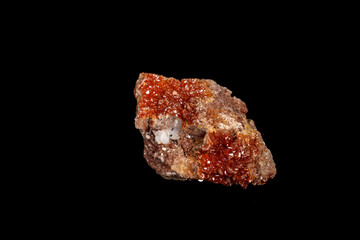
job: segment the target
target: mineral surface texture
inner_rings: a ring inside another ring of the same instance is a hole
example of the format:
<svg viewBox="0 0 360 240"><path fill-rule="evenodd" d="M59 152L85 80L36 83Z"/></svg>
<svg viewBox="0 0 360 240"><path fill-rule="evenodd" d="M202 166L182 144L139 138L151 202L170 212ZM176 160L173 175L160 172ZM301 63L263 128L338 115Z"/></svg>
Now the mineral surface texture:
<svg viewBox="0 0 360 240"><path fill-rule="evenodd" d="M147 162L158 174L167 179L208 181L229 186L237 183L245 189L249 183L256 185L261 185L275 176L276 172L275 164L270 151L266 146L261 135L257 130L253 121L246 118L247 108L244 102L237 98L231 96L232 92L226 88L219 86L214 80L198 79L185 79L179 80L149 73L141 73L136 83L134 93L137 100L137 106L135 122L136 128L140 130L144 140L144 156Z"/></svg>

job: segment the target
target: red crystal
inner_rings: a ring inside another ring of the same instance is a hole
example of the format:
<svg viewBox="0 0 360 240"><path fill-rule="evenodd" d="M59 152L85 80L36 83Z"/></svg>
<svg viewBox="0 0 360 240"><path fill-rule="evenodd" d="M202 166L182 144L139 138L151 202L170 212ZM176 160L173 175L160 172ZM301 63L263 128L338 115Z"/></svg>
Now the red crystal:
<svg viewBox="0 0 360 240"><path fill-rule="evenodd" d="M243 134L237 134L231 131L226 131L222 132L212 133L208 135L210 139L200 150L200 161L199 174L201 179L208 180L216 183L220 183L226 185L239 184L245 188L253 180L250 174L251 172L247 166L258 152L258 143L255 137L247 136L243 136Z"/></svg>
<svg viewBox="0 0 360 240"><path fill-rule="evenodd" d="M212 94L204 82L198 79L183 79L182 81L172 78L165 78L160 75L146 73L144 76L144 80L138 89L140 92L142 97L138 103L138 118L156 118L160 115L171 115L182 119L186 123L191 124L196 118L196 110L190 100L196 101L198 99L211 96Z"/></svg>

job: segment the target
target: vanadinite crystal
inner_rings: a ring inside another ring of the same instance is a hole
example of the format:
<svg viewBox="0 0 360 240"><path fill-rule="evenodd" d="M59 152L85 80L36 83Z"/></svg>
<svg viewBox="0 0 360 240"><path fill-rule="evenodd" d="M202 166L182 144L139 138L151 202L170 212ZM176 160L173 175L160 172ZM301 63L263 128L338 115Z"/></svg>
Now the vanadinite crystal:
<svg viewBox="0 0 360 240"><path fill-rule="evenodd" d="M225 185L239 184L245 189L250 182L254 185L261 185L275 176L276 172L275 164L270 151L265 144L253 121L246 118L247 108L244 102L235 97L231 97L231 91L224 87L219 86L214 80L194 79L185 79L179 80L149 73L142 73L137 81L134 92L137 100L137 107L135 125L140 131L144 140L144 156L148 163L158 174L167 179L208 181Z"/></svg>

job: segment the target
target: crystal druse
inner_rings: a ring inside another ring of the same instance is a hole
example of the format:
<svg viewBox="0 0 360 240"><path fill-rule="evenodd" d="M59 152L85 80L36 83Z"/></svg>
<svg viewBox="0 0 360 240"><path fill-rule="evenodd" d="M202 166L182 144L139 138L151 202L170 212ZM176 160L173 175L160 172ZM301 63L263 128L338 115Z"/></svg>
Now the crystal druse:
<svg viewBox="0 0 360 240"><path fill-rule="evenodd" d="M247 108L244 102L237 98L231 96L232 92L226 88L219 85L214 80L202 79L185 79L179 80L149 73L141 73L136 83L134 92L137 102L135 125L142 135L144 140L144 156L147 162L158 174L167 179L208 181L225 185L240 184L244 189L250 184L261 185L276 175L276 168L270 151L266 146L261 135L257 130L253 121L246 118Z"/></svg>

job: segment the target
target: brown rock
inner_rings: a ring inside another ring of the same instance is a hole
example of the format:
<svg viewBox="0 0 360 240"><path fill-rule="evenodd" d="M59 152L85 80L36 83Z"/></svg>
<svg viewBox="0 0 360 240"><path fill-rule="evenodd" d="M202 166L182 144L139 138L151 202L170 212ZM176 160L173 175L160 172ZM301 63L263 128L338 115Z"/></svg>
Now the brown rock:
<svg viewBox="0 0 360 240"><path fill-rule="evenodd" d="M186 79L178 80L154 74L142 73L137 81L134 92L138 103L135 122L135 127L139 129L144 139L144 156L148 163L158 174L167 179L209 181L226 185L239 184L245 189L250 182L254 185L261 185L275 176L276 172L275 164L270 151L265 144L253 121L246 119L247 108L244 102L235 97L231 97L231 91L224 87L219 86L214 80Z"/></svg>

